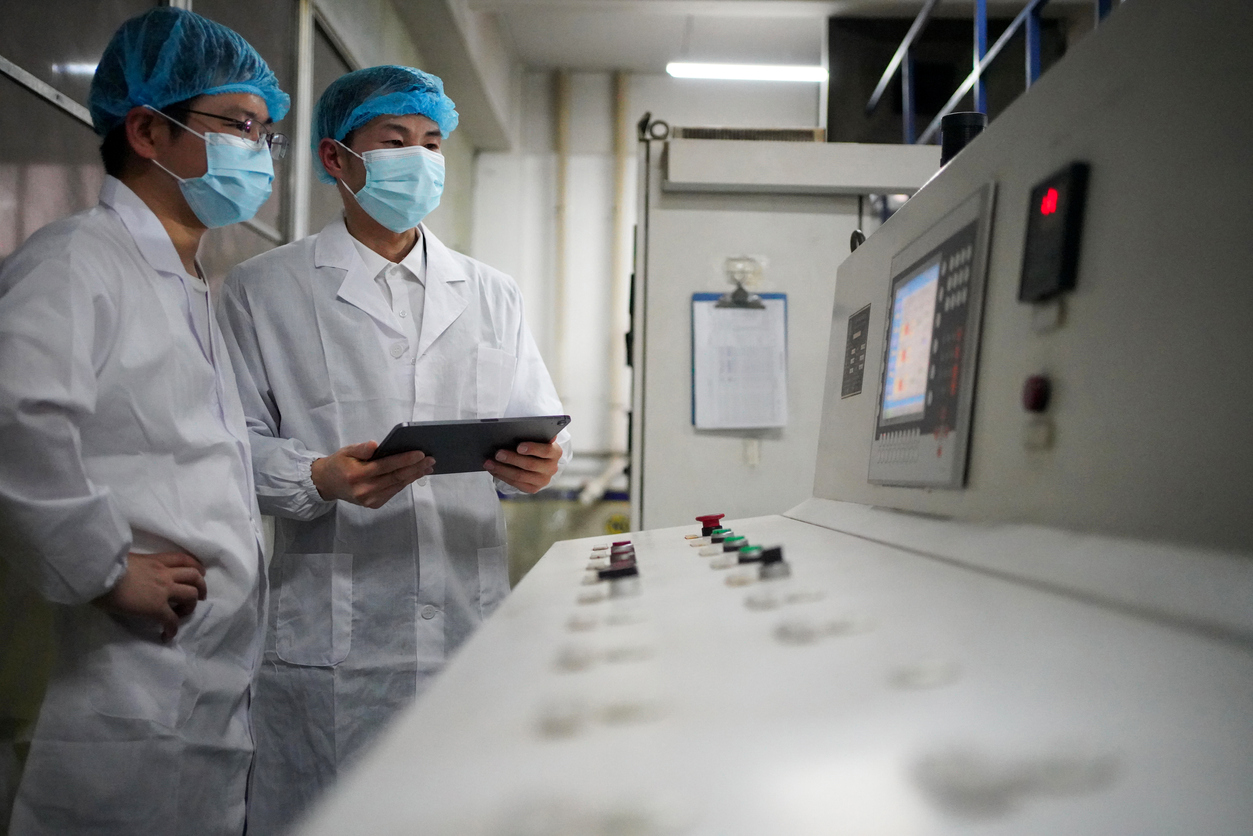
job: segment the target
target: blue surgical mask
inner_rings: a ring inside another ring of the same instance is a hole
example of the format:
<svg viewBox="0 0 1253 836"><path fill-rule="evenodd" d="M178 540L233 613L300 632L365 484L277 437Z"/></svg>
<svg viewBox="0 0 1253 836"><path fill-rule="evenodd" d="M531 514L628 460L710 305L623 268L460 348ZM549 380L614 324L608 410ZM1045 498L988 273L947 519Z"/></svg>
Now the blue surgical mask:
<svg viewBox="0 0 1253 836"><path fill-rule="evenodd" d="M230 134L212 132L201 134L163 113L166 117L202 139L206 146L207 170L203 176L182 179L154 159L155 164L176 179L190 208L206 227L215 228L251 219L271 194L274 175L271 155L266 143Z"/></svg>
<svg viewBox="0 0 1253 836"><path fill-rule="evenodd" d="M421 146L372 150L360 155L340 143L344 148L364 161L366 168L366 183L354 196L361 208L385 228L397 233L412 229L439 205L444 183L444 160L441 154Z"/></svg>

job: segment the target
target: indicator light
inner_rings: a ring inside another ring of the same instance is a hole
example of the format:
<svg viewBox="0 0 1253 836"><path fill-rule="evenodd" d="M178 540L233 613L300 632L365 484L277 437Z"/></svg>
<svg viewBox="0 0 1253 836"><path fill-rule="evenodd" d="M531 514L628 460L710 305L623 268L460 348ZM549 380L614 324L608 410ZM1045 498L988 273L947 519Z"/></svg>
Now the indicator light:
<svg viewBox="0 0 1253 836"><path fill-rule="evenodd" d="M1046 215L1054 214L1057 210L1059 194L1056 188L1049 187L1043 197L1040 208L1041 214Z"/></svg>

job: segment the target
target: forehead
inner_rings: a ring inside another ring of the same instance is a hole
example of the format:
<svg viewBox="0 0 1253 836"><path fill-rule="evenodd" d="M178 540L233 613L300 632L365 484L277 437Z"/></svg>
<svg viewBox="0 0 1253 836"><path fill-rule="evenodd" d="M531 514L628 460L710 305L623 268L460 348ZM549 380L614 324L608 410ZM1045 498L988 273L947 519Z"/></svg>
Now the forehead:
<svg viewBox="0 0 1253 836"><path fill-rule="evenodd" d="M191 108L242 119L249 118L263 122L269 121L269 113L264 100L256 94L238 92L199 96L191 102Z"/></svg>
<svg viewBox="0 0 1253 836"><path fill-rule="evenodd" d="M374 118L357 129L358 134L373 134L377 132L392 131L399 131L420 137L426 137L432 135L438 136L440 132L438 124L428 117L418 114L385 114Z"/></svg>

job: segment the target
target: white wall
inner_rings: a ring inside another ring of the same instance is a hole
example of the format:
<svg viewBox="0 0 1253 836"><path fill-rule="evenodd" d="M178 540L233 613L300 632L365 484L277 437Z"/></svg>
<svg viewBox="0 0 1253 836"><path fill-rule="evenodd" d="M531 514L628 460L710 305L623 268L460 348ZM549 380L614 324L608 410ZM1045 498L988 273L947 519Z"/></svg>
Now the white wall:
<svg viewBox="0 0 1253 836"><path fill-rule="evenodd" d="M569 84L569 129L566 174L564 306L557 311L556 253L558 204L554 74L546 71L530 71L523 77L516 151L477 156L470 254L512 275L518 281L528 305L528 320L573 422L571 429L579 454L625 452L630 386L622 343L626 329L627 281L619 283L620 298L614 301L614 239L617 235L623 279L630 275L635 211L635 124L646 110L675 126L812 127L819 124L818 85L685 80L661 75L629 75L625 101L627 147L630 154L621 224L614 230L614 84L611 72L571 73Z"/></svg>
<svg viewBox="0 0 1253 836"><path fill-rule="evenodd" d="M348 58L364 67L390 63L421 67L422 60L404 24L389 0L314 0L314 4L324 20L333 30L341 44L350 54ZM314 96L320 95L321 91L314 90Z"/></svg>

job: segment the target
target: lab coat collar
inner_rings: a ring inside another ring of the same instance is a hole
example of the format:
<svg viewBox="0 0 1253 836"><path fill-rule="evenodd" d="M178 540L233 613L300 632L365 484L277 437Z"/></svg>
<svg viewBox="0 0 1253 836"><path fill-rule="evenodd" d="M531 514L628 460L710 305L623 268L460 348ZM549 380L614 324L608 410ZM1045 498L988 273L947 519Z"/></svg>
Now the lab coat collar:
<svg viewBox="0 0 1253 836"><path fill-rule="evenodd" d="M116 178L106 175L100 193L99 201L114 211L134 240L143 257L156 271L200 282L199 277L188 276L167 232L155 214L132 190Z"/></svg>
<svg viewBox="0 0 1253 836"><path fill-rule="evenodd" d="M359 308L379 324L402 337L404 333L368 268L355 248L341 216L329 223L318 236L315 245L314 259L316 267L334 267L347 272L337 292L337 297ZM424 224L419 226L425 242L427 262L423 319L417 355L419 359L439 336L458 318L468 305L465 273L455 261L450 250L437 239Z"/></svg>
<svg viewBox="0 0 1253 836"><path fill-rule="evenodd" d="M468 305L468 293L465 271L454 259L451 251L423 225L419 225L426 244L426 272L424 312L418 350L418 358L422 356L439 336L458 318Z"/></svg>
<svg viewBox="0 0 1253 836"><path fill-rule="evenodd" d="M317 236L314 253L315 268L330 267L345 271L345 275L337 291L337 297L363 311L381 327L399 337L404 337L404 332L374 279L376 275L365 262L357 251L347 230L342 215L331 221Z"/></svg>
<svg viewBox="0 0 1253 836"><path fill-rule="evenodd" d="M377 283L379 274L394 263L375 252L362 242L350 236L354 249L366 264L369 271L374 275ZM420 284L425 284L425 271L423 267L425 243L420 237L419 242L420 246L414 246L398 265L406 271Z"/></svg>

